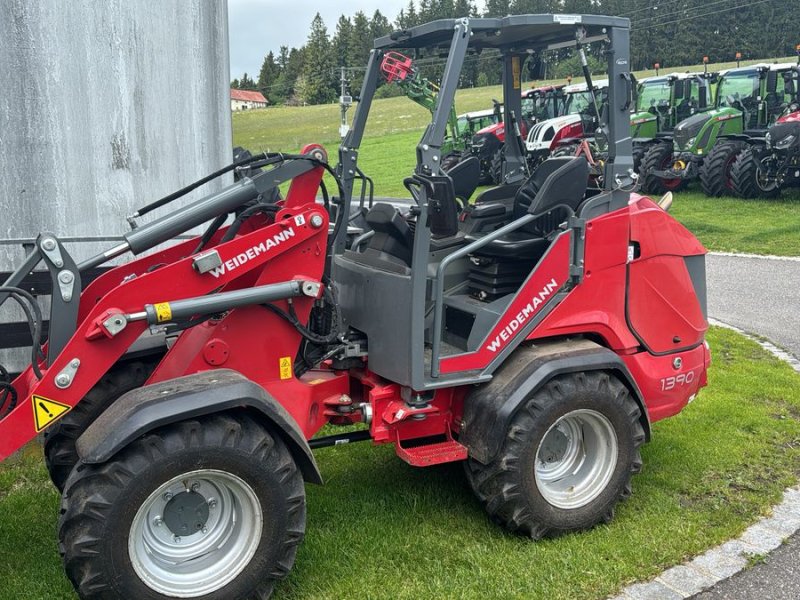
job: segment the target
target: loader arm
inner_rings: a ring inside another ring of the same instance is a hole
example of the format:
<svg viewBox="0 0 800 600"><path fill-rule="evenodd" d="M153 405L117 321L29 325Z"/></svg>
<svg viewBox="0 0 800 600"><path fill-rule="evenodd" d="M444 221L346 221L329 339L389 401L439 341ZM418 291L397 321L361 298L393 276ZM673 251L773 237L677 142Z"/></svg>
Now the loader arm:
<svg viewBox="0 0 800 600"><path fill-rule="evenodd" d="M0 460L9 456L74 407L150 326L163 327L174 322L171 302L178 301L190 313L204 314L202 306L215 294L224 299L238 299L223 311L217 306L213 312L230 316L252 306L291 298L298 318L305 321L321 288L328 234L328 214L315 200L315 192L322 176L322 168L316 167L295 178L290 193L269 225L255 217L232 239L223 242L228 227L220 228L200 254L194 254L199 239L192 239L110 270L87 287L81 296L76 326L62 350L51 360L38 363L43 376L37 380L32 364L12 382L19 402L0 422ZM247 337L237 341L244 355L249 344L261 344L279 331L280 339L268 344L276 355L269 368L264 367L264 355L250 361L244 374L262 385L271 377L279 378L278 357L295 356L301 340L300 333L282 323L278 316L261 309L256 327L251 326ZM213 253L216 264L213 268L199 268L199 259ZM244 306L236 292L244 286L254 295ZM193 371L215 368L213 359ZM204 344L190 348L193 354L203 354ZM51 315L51 330L61 315ZM150 382L158 380L157 371Z"/></svg>

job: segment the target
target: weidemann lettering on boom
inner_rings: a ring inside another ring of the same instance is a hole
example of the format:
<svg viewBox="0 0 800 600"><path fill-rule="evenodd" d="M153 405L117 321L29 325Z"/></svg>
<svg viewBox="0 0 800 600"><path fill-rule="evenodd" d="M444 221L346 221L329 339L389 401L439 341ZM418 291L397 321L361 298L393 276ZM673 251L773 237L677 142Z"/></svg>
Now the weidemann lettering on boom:
<svg viewBox="0 0 800 600"><path fill-rule="evenodd" d="M485 348L493 353L498 351L513 335L538 309L551 295L559 286L553 277L542 289L537 295L533 296L530 302L525 306L517 314L500 332Z"/></svg>
<svg viewBox="0 0 800 600"><path fill-rule="evenodd" d="M237 268L269 250L278 246L289 238L295 236L295 230L290 227L285 230L258 244L253 246L245 251L226 261L221 265L210 271L210 274L217 278L224 274Z"/></svg>

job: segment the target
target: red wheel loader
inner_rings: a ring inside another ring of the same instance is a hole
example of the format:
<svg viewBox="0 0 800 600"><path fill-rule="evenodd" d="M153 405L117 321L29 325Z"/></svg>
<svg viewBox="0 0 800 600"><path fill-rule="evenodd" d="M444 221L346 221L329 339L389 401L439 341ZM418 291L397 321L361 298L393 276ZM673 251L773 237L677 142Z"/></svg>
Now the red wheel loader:
<svg viewBox="0 0 800 600"><path fill-rule="evenodd" d="M399 458L418 468L459 460L478 499L499 525L533 539L591 527L612 517L616 503L631 494L631 476L641 469L640 447L649 439L652 423L680 412L705 384L710 357L706 342L704 247L652 199L629 193L633 186L628 107L633 93L629 69L629 20L589 15L524 15L501 18L438 20L375 40L351 131L343 141L334 167L320 146L309 145L299 154L258 154L221 170L240 172L235 184L176 210L167 205L189 187L139 210L122 241L102 254L76 263L56 236L41 233L32 252L0 289L0 299L18 301L29 315L33 341L29 368L1 386L0 458L8 457L43 432L46 463L62 497L58 534L65 570L81 598L265 598L292 567L306 528L305 483L323 483L312 450L356 440L393 445ZM469 50L498 49L503 57L505 114L521 118L520 62L532 53L593 39L606 39L609 83L607 122L600 124L610 144L603 189L587 193L589 167L582 156L547 159L528 177L521 147L507 135L503 186L484 191L460 223L455 193L477 185L478 159L464 161L446 174L439 166L447 122L464 61ZM431 122L417 146L417 168L405 180L406 202L374 199L357 240L348 226L361 141L385 56L391 51L448 55ZM40 263L52 279L52 302L46 341L38 301L19 286ZM131 258L83 287L82 274L123 255ZM338 185L336 193L317 198L326 171ZM188 241L179 236L204 223L206 232ZM345 433L319 432L325 426L350 426ZM283 182L291 182L284 199L272 192Z"/></svg>

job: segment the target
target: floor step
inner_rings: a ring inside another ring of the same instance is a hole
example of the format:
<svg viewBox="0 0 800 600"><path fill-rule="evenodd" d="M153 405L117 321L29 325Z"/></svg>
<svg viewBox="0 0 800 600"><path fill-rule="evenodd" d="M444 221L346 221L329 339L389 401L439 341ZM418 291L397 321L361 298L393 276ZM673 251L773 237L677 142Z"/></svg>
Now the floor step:
<svg viewBox="0 0 800 600"><path fill-rule="evenodd" d="M422 446L407 448L401 447L399 443L395 445L397 455L411 466L424 467L467 459L467 448L456 441L452 440L442 442Z"/></svg>

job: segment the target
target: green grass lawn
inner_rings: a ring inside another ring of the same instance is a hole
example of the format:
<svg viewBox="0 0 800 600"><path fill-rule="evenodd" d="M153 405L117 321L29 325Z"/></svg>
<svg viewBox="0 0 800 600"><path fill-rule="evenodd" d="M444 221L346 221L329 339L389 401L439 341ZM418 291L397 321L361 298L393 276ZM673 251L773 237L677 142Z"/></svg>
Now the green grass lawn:
<svg viewBox="0 0 800 600"><path fill-rule="evenodd" d="M779 499L784 488L794 483L800 466L800 379L792 370L749 341L727 330L712 329L709 337L714 357L709 386L682 414L654 425L653 440L643 448L644 471L634 478L634 497L620 505L613 523L582 533L536 542L505 533L490 522L467 487L459 465L417 470L400 461L390 447L371 447L368 443L320 450L316 453L327 485L308 488L308 530L294 569L274 597L287 599L382 598L603 598L632 581L646 578L739 533ZM38 447L32 446L0 467L0 599L50 600L75 597L61 569L55 534L59 500L44 471Z"/></svg>

